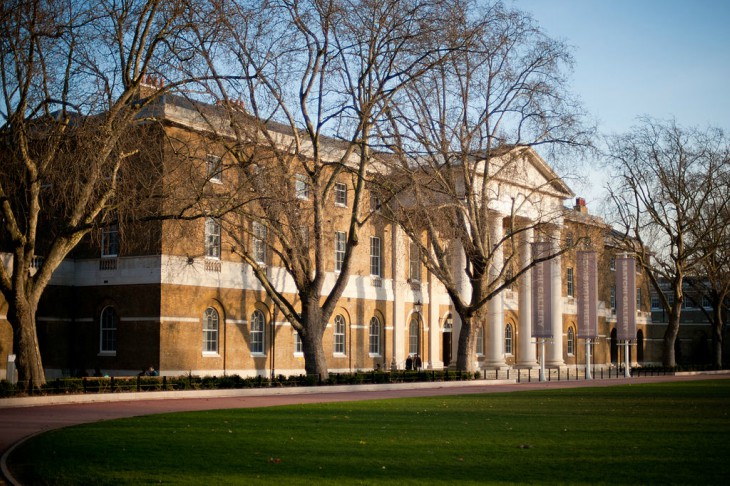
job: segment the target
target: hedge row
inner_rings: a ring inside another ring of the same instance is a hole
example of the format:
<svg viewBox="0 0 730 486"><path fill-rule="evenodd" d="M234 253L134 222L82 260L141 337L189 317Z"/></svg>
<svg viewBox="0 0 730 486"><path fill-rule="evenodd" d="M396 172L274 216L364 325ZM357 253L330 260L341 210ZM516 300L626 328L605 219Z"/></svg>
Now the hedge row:
<svg viewBox="0 0 730 486"><path fill-rule="evenodd" d="M322 380L316 375L297 375L289 376L279 375L272 378L260 376L242 378L238 375L210 376L185 375L174 377L125 377L61 378L49 381L41 387L27 387L26 383L20 382L14 385L5 380L0 381L0 397L36 395L50 395L96 393L108 393L146 391L228 389L331 385L352 384L366 384L468 380L480 378L480 372L474 373L438 370L406 371L384 372L380 371L345 373L330 373L328 380ZM32 388L31 393L27 392L27 388Z"/></svg>

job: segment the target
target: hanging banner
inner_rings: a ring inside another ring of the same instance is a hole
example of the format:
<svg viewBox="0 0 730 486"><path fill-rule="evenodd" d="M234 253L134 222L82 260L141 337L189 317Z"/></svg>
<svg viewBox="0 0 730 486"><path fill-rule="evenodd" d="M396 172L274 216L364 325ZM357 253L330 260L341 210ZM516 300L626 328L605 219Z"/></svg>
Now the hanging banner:
<svg viewBox="0 0 730 486"><path fill-rule="evenodd" d="M553 338L553 332L551 306L552 292L552 267L555 260L549 260L538 263L534 266L531 271L532 303L532 337L539 338ZM533 258L537 259L551 254L551 244L548 242L537 242L532 244L532 250Z"/></svg>
<svg viewBox="0 0 730 486"><path fill-rule="evenodd" d="M598 294L597 255L595 251L577 251L577 286L578 338L587 339L598 339L598 323L597 308Z"/></svg>
<svg viewBox="0 0 730 486"><path fill-rule="evenodd" d="M625 253L616 256L616 304L617 326L617 339L620 341L628 341L635 340L636 336L636 263L634 257Z"/></svg>

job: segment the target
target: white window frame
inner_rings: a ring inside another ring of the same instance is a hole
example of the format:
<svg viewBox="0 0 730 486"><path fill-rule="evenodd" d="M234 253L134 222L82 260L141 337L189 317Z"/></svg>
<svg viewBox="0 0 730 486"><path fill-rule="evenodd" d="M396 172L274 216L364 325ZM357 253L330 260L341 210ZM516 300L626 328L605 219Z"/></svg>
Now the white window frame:
<svg viewBox="0 0 730 486"><path fill-rule="evenodd" d="M207 177L210 182L218 183L222 183L222 174L223 170L222 161L222 157L211 154L206 155L206 173Z"/></svg>
<svg viewBox="0 0 730 486"><path fill-rule="evenodd" d="M205 259L220 260L221 252L221 232L220 223L215 218L209 217L205 219Z"/></svg>
<svg viewBox="0 0 730 486"><path fill-rule="evenodd" d="M372 357L376 357L381 355L381 324L379 319L375 315L370 319L369 328L369 355Z"/></svg>
<svg viewBox="0 0 730 486"><path fill-rule="evenodd" d="M335 316L334 323L334 355L346 355L346 324L345 320L343 316L339 314Z"/></svg>
<svg viewBox="0 0 730 486"><path fill-rule="evenodd" d="M334 197L335 205L342 207L347 207L347 203L348 189L346 183L336 182L334 188Z"/></svg>
<svg viewBox="0 0 730 486"><path fill-rule="evenodd" d="M420 323L418 318L413 316L409 325L409 355L415 355L419 353L420 343Z"/></svg>
<svg viewBox="0 0 730 486"><path fill-rule="evenodd" d="M340 272L343 266L346 249L346 233L338 231L335 234L335 272Z"/></svg>
<svg viewBox="0 0 730 486"><path fill-rule="evenodd" d="M118 327L119 319L116 310L111 306L106 306L102 311L100 315L100 332L99 355L112 356L116 356L118 339Z"/></svg>
<svg viewBox="0 0 730 486"><path fill-rule="evenodd" d="M420 247L415 242L411 241L409 249L409 277L412 282L417 283L421 283L421 268L420 251Z"/></svg>
<svg viewBox="0 0 730 486"><path fill-rule="evenodd" d="M512 324L508 323L505 327L504 344L504 351L506 355L513 355L514 349L513 350L514 338L514 332Z"/></svg>
<svg viewBox="0 0 730 486"><path fill-rule="evenodd" d="M307 176L304 174L295 174L295 195L297 199L305 200L309 200L310 196L309 182Z"/></svg>
<svg viewBox="0 0 730 486"><path fill-rule="evenodd" d="M297 356L302 356L303 354L303 344L300 333L295 329L293 329L294 335L294 355Z"/></svg>
<svg viewBox="0 0 730 486"><path fill-rule="evenodd" d="M574 271L572 267L570 267L566 269L566 278L567 296L570 297L574 297Z"/></svg>
<svg viewBox="0 0 730 486"><path fill-rule="evenodd" d="M568 356L573 356L575 353L575 333L572 326L568 328L567 335L567 352Z"/></svg>
<svg viewBox="0 0 730 486"><path fill-rule="evenodd" d="M265 355L265 336L266 322L264 314L260 310L256 310L251 314L250 327L250 350L252 355Z"/></svg>
<svg viewBox="0 0 730 486"><path fill-rule="evenodd" d="M119 253L119 224L112 224L102 228L101 236L101 258L110 258L117 257Z"/></svg>
<svg viewBox="0 0 730 486"><path fill-rule="evenodd" d="M259 264L264 266L267 262L267 250L266 245L267 231L267 227L261 223L253 220L252 225L252 253L253 259Z"/></svg>
<svg viewBox="0 0 730 486"><path fill-rule="evenodd" d="M477 326L476 339L476 356L484 356L484 327L481 325Z"/></svg>
<svg viewBox="0 0 730 486"><path fill-rule="evenodd" d="M203 356L218 356L219 342L219 331L220 319L218 311L212 307L208 307L204 313L202 326L203 336Z"/></svg>
<svg viewBox="0 0 730 486"><path fill-rule="evenodd" d="M370 236L370 275L374 277L382 277L381 238L374 236Z"/></svg>
<svg viewBox="0 0 730 486"><path fill-rule="evenodd" d="M613 312L615 312L616 308L616 287L612 285L611 289L610 300L610 307Z"/></svg>

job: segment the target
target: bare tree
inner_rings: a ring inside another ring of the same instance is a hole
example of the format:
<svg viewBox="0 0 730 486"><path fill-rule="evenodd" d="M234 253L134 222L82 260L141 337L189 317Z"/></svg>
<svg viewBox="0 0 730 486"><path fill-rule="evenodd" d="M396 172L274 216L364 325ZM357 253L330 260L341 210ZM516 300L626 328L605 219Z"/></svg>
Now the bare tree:
<svg viewBox="0 0 730 486"><path fill-rule="evenodd" d="M374 169L371 145L373 127L395 95L407 82L420 76L443 57L440 46L433 47L431 40L437 36L455 1L409 0L273 0L256 2L224 2L218 12L226 47L199 38L211 82L205 86L210 94L219 98L219 107L228 110L229 149L241 171L260 197L239 216L221 220L231 237L239 241L240 252L269 297L301 337L307 373L327 378L328 370L322 341L324 332L349 279L361 229L370 215L369 207L363 204L367 180ZM336 212L332 209L336 191L343 191L341 184L346 185L346 204ZM283 281L291 283L296 292L286 293ZM336 240L338 245L338 258L332 258Z"/></svg>
<svg viewBox="0 0 730 486"><path fill-rule="evenodd" d="M675 343L680 326L686 278L701 275L702 264L715 250L708 251L698 242L717 241L724 245L718 214L708 214L707 209L721 198L717 181L722 180L727 160L720 157L723 140L721 132L712 129L704 131L698 129L680 127L674 120L664 121L645 118L630 133L612 138L609 143L609 158L615 170L614 182L609 190L615 216L614 224L644 250L638 255L638 262L645 270L669 319L663 342L663 365L670 367L676 366ZM669 288L668 296L662 286ZM628 251L636 251L633 244Z"/></svg>
<svg viewBox="0 0 730 486"><path fill-rule="evenodd" d="M381 127L385 145L395 153L404 186L392 185L391 214L419 248L422 261L445 287L461 320L456 367L461 370L474 370L477 324L487 321L487 304L526 272L536 262L558 256L561 250L551 223L559 224L562 216L562 200L573 194L530 147L558 145L587 146L592 129L581 124L581 105L566 92L565 74L572 61L567 46L546 36L526 13L496 4L469 4L440 39L451 53L448 61L410 84L388 110L390 125ZM528 233L556 243L550 254L528 262L520 258L522 245L529 244Z"/></svg>
<svg viewBox="0 0 730 486"><path fill-rule="evenodd" d="M716 145L705 147L710 151L707 155L707 167L712 176L707 182L711 186L706 189L707 194L701 205L698 218L694 220L690 229L690 240L689 245L699 248L697 272L688 279L689 285L694 291L688 295L697 308L701 309L712 326L712 360L715 367L722 368L723 330L728 307L727 300L730 295L730 148L724 135L718 131L713 131L712 140ZM710 304L709 308L705 305L706 301Z"/></svg>
<svg viewBox="0 0 730 486"><path fill-rule="evenodd" d="M139 89L146 75L162 76L175 60L172 39L185 29L185 3L148 0L77 2L51 1L4 2L0 8L2 95L0 138L3 147L0 168L0 209L2 216L0 239L4 253L0 263L0 289L8 304L7 316L13 330L19 379L27 385L40 386L46 382L36 332L36 310L55 270L80 241L96 227L119 220L123 205L143 193L153 199L161 196L154 184L147 184L146 177L154 178L154 165L138 172L144 144L141 115L155 97L141 97Z"/></svg>

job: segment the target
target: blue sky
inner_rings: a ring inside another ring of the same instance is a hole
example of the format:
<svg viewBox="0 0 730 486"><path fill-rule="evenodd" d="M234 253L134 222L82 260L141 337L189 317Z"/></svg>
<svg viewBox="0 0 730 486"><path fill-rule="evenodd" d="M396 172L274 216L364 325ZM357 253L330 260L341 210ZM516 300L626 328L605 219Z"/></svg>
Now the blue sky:
<svg viewBox="0 0 730 486"><path fill-rule="evenodd" d="M621 133L629 130L638 116L645 115L663 119L674 117L680 125L706 127L713 124L730 133L730 0L504 0L507 4L530 13L550 36L564 41L572 47L575 63L571 86L574 92L581 97L587 110L598 122L602 134ZM590 190L578 184L574 191Z"/></svg>

